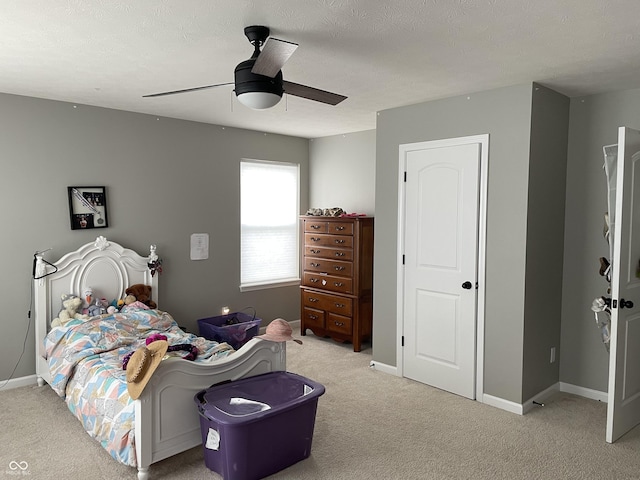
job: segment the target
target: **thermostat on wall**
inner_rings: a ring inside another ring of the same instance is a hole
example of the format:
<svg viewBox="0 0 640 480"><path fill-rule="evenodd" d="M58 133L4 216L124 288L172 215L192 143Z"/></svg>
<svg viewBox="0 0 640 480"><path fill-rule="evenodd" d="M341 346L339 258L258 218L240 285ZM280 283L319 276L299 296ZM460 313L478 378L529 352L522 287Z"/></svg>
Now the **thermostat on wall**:
<svg viewBox="0 0 640 480"><path fill-rule="evenodd" d="M191 260L203 260L208 259L209 255L209 234L203 233L195 233L191 235L190 246L190 256Z"/></svg>

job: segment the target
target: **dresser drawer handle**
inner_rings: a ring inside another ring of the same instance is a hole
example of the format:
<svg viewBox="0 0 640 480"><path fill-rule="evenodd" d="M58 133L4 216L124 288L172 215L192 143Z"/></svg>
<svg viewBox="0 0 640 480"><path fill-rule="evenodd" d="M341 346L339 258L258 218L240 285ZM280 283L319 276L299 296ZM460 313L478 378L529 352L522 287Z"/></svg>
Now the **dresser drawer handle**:
<svg viewBox="0 0 640 480"><path fill-rule="evenodd" d="M335 323L334 321L335 325L341 327L345 325L343 322L339 322L335 321Z"/></svg>
<svg viewBox="0 0 640 480"><path fill-rule="evenodd" d="M311 251L310 249L311 253L317 254L321 252L321 250L311 249Z"/></svg>
<svg viewBox="0 0 640 480"><path fill-rule="evenodd" d="M315 283L319 282L319 279L315 278L311 278L310 281L311 283Z"/></svg>
<svg viewBox="0 0 640 480"><path fill-rule="evenodd" d="M337 252L336 251L335 256L342 257L340 256L345 256L345 253L343 252Z"/></svg>
<svg viewBox="0 0 640 480"><path fill-rule="evenodd" d="M309 264L313 267L320 267L320 264L318 263L311 263Z"/></svg>
<svg viewBox="0 0 640 480"><path fill-rule="evenodd" d="M315 229L316 229L316 230L321 228L321 225L313 224L309 226L311 227L309 228Z"/></svg>
<svg viewBox="0 0 640 480"><path fill-rule="evenodd" d="M338 244L344 244L345 242L345 240L343 239L335 239L335 243Z"/></svg>
<svg viewBox="0 0 640 480"><path fill-rule="evenodd" d="M346 305L345 304L335 303L335 307L340 308L344 308Z"/></svg>
<svg viewBox="0 0 640 480"><path fill-rule="evenodd" d="M335 267L334 267L336 271L341 271L345 270L345 267L343 266L337 266Z"/></svg>
<svg viewBox="0 0 640 480"><path fill-rule="evenodd" d="M310 237L310 240L316 242L320 241L322 239L318 237Z"/></svg>
<svg viewBox="0 0 640 480"><path fill-rule="evenodd" d="M336 226L336 230L341 231L345 229L345 227L343 226Z"/></svg>
<svg viewBox="0 0 640 480"><path fill-rule="evenodd" d="M319 300L318 298L310 297L308 298L309 302L318 302Z"/></svg>
<svg viewBox="0 0 640 480"><path fill-rule="evenodd" d="M334 286L339 287L343 286L344 284L341 282L334 282Z"/></svg>
<svg viewBox="0 0 640 480"><path fill-rule="evenodd" d="M308 318L314 320L318 319L319 318L315 315L310 315L312 314L308 315Z"/></svg>

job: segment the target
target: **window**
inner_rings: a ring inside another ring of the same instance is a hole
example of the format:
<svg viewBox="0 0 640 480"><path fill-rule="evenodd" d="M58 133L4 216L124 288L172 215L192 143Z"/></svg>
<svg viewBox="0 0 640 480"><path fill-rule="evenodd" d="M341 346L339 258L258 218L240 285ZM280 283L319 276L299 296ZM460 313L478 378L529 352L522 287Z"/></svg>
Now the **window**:
<svg viewBox="0 0 640 480"><path fill-rule="evenodd" d="M296 164L249 160L242 160L240 165L241 191L241 291L276 286L299 284L298 216L299 208L299 168Z"/></svg>

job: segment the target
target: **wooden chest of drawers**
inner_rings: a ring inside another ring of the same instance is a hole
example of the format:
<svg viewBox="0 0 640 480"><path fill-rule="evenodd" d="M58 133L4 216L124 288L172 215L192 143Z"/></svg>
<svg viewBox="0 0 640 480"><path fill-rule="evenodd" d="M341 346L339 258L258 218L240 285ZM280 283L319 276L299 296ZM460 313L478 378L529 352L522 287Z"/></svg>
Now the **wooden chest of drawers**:
<svg viewBox="0 0 640 480"><path fill-rule="evenodd" d="M304 239L302 267L301 324L301 334L306 335L307 328L319 336L330 337L341 342L351 341L355 352L361 351L362 341L371 339L372 327L373 244L373 217L334 217L302 216L301 223Z"/></svg>

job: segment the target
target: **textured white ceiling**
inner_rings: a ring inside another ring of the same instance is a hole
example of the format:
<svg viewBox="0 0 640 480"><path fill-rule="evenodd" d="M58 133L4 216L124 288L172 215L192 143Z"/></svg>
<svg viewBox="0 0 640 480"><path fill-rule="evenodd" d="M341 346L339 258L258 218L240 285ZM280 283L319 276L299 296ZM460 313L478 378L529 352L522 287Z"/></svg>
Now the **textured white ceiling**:
<svg viewBox="0 0 640 480"><path fill-rule="evenodd" d="M435 99L535 81L571 96L640 87L640 2L634 0L176 0L5 0L0 2L0 92L78 103L311 138L376 128L376 111ZM233 81L234 66L251 56L252 48L242 31L247 24L270 26L272 36L301 45L283 68L284 79L349 96L336 107L290 96L268 111L251 111L237 102L230 86L159 98L141 98L145 94Z"/></svg>

